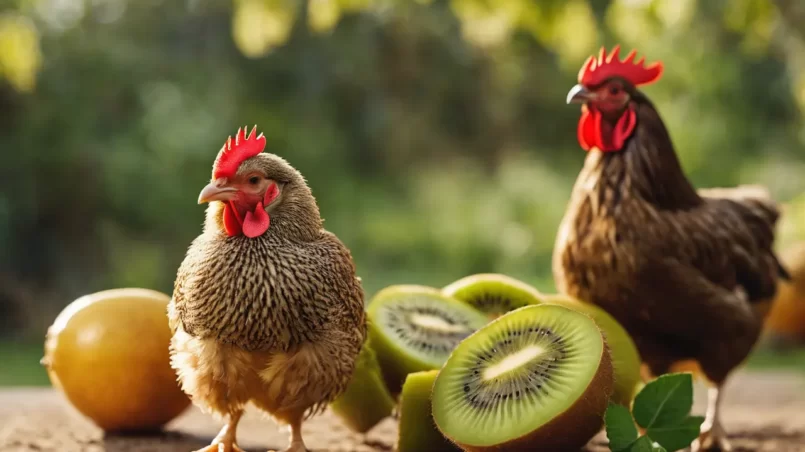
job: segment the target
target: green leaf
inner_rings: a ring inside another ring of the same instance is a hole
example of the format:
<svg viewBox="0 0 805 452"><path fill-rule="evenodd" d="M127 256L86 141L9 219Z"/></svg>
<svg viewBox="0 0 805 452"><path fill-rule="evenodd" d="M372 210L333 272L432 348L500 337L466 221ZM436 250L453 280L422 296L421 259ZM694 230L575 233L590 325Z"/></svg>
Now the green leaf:
<svg viewBox="0 0 805 452"><path fill-rule="evenodd" d="M606 411L605 416L606 433L611 451L616 452L629 450L630 446L638 439L638 432L633 419L627 408L620 405L610 403Z"/></svg>
<svg viewBox="0 0 805 452"><path fill-rule="evenodd" d="M654 443L650 437L646 436L641 436L637 441L632 444L631 448L628 449L628 452L668 452L663 446Z"/></svg>
<svg viewBox="0 0 805 452"><path fill-rule="evenodd" d="M650 438L646 436L642 436L635 442L631 446L628 452L654 452L653 446L652 442Z"/></svg>
<svg viewBox="0 0 805 452"><path fill-rule="evenodd" d="M634 417L638 424L644 428L673 426L687 418L692 407L693 401L693 384L691 374L687 373L675 373L662 376L648 383L635 398L633 408Z"/></svg>
<svg viewBox="0 0 805 452"><path fill-rule="evenodd" d="M656 442L662 445L665 449L673 451L684 449L690 445L700 434L700 427L705 418L700 416L690 416L674 425L661 427L652 427L647 430L647 434Z"/></svg>

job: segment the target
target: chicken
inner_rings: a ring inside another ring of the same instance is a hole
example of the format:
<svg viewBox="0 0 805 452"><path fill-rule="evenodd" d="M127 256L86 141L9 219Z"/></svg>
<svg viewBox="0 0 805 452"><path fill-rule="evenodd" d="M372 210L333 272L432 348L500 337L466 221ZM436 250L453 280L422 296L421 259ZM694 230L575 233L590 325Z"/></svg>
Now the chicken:
<svg viewBox="0 0 805 452"><path fill-rule="evenodd" d="M255 137L256 127L247 138L245 128L239 130L234 142L230 136L214 162L212 182L201 190L198 203L208 203L203 232L192 243L178 271L168 315L172 332L171 361L182 387L198 407L226 419L226 425L205 451L237 451L236 428L248 402L290 427L290 452L306 451L300 428L304 419L323 410L326 405L346 389L366 335L364 294L349 251L336 236L323 228L317 204L302 175L279 156L262 152L267 141L263 135Z"/></svg>
<svg viewBox="0 0 805 452"><path fill-rule="evenodd" d="M710 385L707 414L694 450L730 450L720 419L721 389L730 374L748 355L757 341L779 278L787 276L773 252L778 206L761 187L743 187L697 191L685 176L664 123L650 101L637 87L657 81L664 69L661 63L646 65L643 58L636 63L634 50L622 61L617 46L608 56L603 48L598 57L590 57L579 73L578 84L568 94L567 102L583 104L577 140L588 153L558 232L553 258L553 270L558 290L601 307L619 321L634 339L646 367L656 376L693 365L699 369Z"/></svg>

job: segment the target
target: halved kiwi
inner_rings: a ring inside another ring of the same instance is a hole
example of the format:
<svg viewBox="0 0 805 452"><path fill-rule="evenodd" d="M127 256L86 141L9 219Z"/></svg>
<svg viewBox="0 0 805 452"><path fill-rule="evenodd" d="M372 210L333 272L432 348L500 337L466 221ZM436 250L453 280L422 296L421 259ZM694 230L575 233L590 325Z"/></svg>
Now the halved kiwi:
<svg viewBox="0 0 805 452"><path fill-rule="evenodd" d="M341 418L345 425L352 430L359 433L365 433L391 414L395 407L395 402L385 386L375 354L371 346L371 340L367 339L363 346L357 359L354 372L345 392L330 404L332 411Z"/></svg>
<svg viewBox="0 0 805 452"><path fill-rule="evenodd" d="M440 368L457 344L486 323L488 318L468 305L444 295L434 288L416 285L394 285L386 288L377 293L370 302L367 309L370 335L385 381L392 394L398 394L408 373Z"/></svg>
<svg viewBox="0 0 805 452"><path fill-rule="evenodd" d="M612 316L602 309L592 304L583 302L563 294L551 294L543 296L544 303L563 306L588 315L593 319L602 331L610 349L614 374L614 390L612 401L624 406L629 407L640 386L641 380L640 370L641 362L639 353L630 335Z"/></svg>
<svg viewBox="0 0 805 452"><path fill-rule="evenodd" d="M506 275L493 273L482 273L461 278L442 289L443 293L466 303L483 312L493 319L514 309L529 305L538 304L541 299L541 295L537 289L522 281Z"/></svg>
<svg viewBox="0 0 805 452"><path fill-rule="evenodd" d="M588 316L564 307L552 305L535 305L516 309L491 322L460 343L440 371L434 384L432 400L435 424L445 436L467 451L503 451L518 450L577 451L602 428L605 411L612 393L613 379L611 360L605 339L593 320Z"/></svg>
<svg viewBox="0 0 805 452"><path fill-rule="evenodd" d="M399 432L396 447L396 452L409 452L438 451L447 452L460 450L443 436L436 427L432 416L431 399L432 389L439 370L409 373L403 385L400 397L399 416Z"/></svg>

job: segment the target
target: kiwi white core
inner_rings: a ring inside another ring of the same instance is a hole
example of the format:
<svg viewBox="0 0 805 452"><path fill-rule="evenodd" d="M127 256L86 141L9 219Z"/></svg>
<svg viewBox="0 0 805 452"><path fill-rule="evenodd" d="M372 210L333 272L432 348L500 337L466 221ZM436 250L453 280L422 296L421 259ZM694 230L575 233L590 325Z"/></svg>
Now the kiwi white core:
<svg viewBox="0 0 805 452"><path fill-rule="evenodd" d="M490 367L485 370L483 376L485 380L491 380L511 371L521 367L535 358L543 354L545 348L535 345L527 347L512 355L506 357L499 363Z"/></svg>
<svg viewBox="0 0 805 452"><path fill-rule="evenodd" d="M452 324L447 322L443 318L431 315L415 313L411 313L410 318L411 322L421 327L435 331L449 333L468 333L474 331L461 324Z"/></svg>

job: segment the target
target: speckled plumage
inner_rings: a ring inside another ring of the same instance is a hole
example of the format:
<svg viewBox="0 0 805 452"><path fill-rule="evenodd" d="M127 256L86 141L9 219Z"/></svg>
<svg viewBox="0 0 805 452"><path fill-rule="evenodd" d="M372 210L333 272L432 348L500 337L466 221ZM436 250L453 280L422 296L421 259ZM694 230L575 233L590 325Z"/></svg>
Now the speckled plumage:
<svg viewBox="0 0 805 452"><path fill-rule="evenodd" d="M366 335L363 293L350 253L337 237L324 229L315 200L301 175L282 159L272 154L263 153L242 163L238 173L260 170L283 185L279 200L266 208L271 218L269 230L259 237L229 236L223 231L223 202L212 202L207 210L204 232L193 241L178 271L172 300L169 307L169 319L174 336L171 348L172 362L183 388L201 408L222 415L238 415L246 403L251 402L281 421L294 424L305 414L310 415L322 409L345 389L351 377L355 362Z"/></svg>

